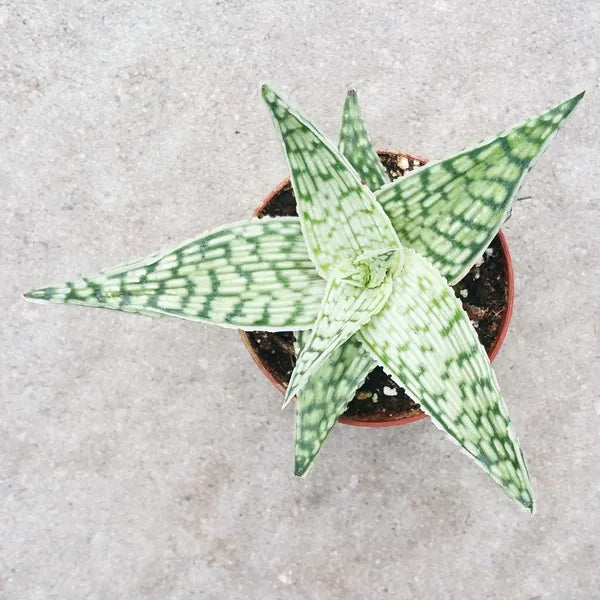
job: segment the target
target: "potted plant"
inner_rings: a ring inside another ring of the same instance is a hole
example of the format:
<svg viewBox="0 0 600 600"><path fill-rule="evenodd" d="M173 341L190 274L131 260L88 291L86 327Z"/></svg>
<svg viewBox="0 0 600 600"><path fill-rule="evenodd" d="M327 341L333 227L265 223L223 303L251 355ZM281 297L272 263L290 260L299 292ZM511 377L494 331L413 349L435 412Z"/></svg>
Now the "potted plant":
<svg viewBox="0 0 600 600"><path fill-rule="evenodd" d="M327 140L313 124L285 103L269 86L263 86L263 95L283 141L299 216L256 219L223 227L164 252L64 284L39 288L26 294L27 299L107 308L153 316L166 315L250 331L295 332L299 355L285 391L284 406L296 396L295 474L305 474L335 423L372 369L379 364L440 427L516 501L533 511L533 495L527 468L487 355L473 325L452 287L481 259L507 216L522 178L579 101L582 93L499 135L444 160L428 164L391 183L370 143L353 92L346 101L339 149Z"/></svg>

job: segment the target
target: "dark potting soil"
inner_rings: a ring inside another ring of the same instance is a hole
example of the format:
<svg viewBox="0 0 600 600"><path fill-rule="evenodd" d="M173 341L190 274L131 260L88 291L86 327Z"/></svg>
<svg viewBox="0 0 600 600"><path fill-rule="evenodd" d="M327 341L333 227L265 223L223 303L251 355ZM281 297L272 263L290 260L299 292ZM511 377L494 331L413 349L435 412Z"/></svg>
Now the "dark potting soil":
<svg viewBox="0 0 600 600"><path fill-rule="evenodd" d="M506 265L499 238L495 237L481 259L453 289L461 301L479 335L479 339L489 353L498 335L507 307L508 282ZM392 420L420 414L419 406L408 397L403 388L396 383L378 366L368 376L349 405L343 416L366 422ZM251 345L276 379L286 386L295 364L294 338L292 333L248 332L248 337ZM295 199L291 185L287 184L273 200L258 213L258 217L271 216L297 216ZM379 156L391 179L396 179L421 165L425 162L400 153L380 152Z"/></svg>

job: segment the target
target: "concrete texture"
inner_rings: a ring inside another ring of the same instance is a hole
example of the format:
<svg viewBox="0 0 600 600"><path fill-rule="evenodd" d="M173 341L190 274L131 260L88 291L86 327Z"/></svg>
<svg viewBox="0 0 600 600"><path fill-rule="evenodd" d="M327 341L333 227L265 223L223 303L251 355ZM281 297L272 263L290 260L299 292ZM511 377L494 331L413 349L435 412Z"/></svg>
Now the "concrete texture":
<svg viewBox="0 0 600 600"><path fill-rule="evenodd" d="M1 191L0 468L0 598L12 599L150 598L255 599L472 598L529 600L598 598L600 586L600 399L599 170L600 5L594 1L422 2L168 2L164 3L33 1L0 4L0 187ZM293 413L279 411L280 397L255 368L235 332L168 319L154 320L104 311L26 304L21 291L147 254L222 223L243 219L286 172L278 141L257 90L267 80L335 137L346 88L357 87L375 144L439 157L492 134L587 87L586 98L527 179L520 202L506 228L516 270L516 311L508 337L495 366L529 462L539 505L533 518L516 506L427 421L387 431L337 427L307 480L292 478Z"/></svg>

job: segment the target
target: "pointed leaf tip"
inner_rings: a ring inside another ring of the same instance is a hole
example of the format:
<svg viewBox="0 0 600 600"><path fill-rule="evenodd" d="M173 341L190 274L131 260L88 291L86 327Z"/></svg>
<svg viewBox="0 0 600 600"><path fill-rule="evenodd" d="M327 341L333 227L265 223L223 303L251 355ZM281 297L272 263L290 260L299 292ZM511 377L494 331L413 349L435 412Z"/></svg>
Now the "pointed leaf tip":
<svg viewBox="0 0 600 600"><path fill-rule="evenodd" d="M550 111L555 111L561 115L561 121L565 120L575 108L581 100L585 94L585 90L582 91L565 101L556 106L554 109L550 109Z"/></svg>
<svg viewBox="0 0 600 600"><path fill-rule="evenodd" d="M53 286L47 287L37 288L24 293L23 296L27 301L40 302L48 302L61 303L65 302L68 291L64 286Z"/></svg>
<svg viewBox="0 0 600 600"><path fill-rule="evenodd" d="M28 301L41 300L44 298L39 296L38 295L39 290L31 290L22 294L24 299Z"/></svg>
<svg viewBox="0 0 600 600"><path fill-rule="evenodd" d="M296 455L294 462L294 474L296 477L303 478L307 475L313 463L313 460L308 460L303 457L299 459Z"/></svg>
<svg viewBox="0 0 600 600"><path fill-rule="evenodd" d="M344 412L357 391L376 364L357 338L353 337L331 353L328 359L311 377L307 385L299 394L296 401L296 426L294 450L294 472L296 476L304 476L308 471L337 421ZM298 348L303 348L306 342L307 332L298 337Z"/></svg>
<svg viewBox="0 0 600 600"><path fill-rule="evenodd" d="M266 83L261 86L261 94L263 98L267 104L272 104L277 100L277 96L272 87Z"/></svg>
<svg viewBox="0 0 600 600"><path fill-rule="evenodd" d="M529 509L530 514L533 516L535 512L535 507L533 499L531 499L531 500L527 502L523 502L522 504L528 511Z"/></svg>

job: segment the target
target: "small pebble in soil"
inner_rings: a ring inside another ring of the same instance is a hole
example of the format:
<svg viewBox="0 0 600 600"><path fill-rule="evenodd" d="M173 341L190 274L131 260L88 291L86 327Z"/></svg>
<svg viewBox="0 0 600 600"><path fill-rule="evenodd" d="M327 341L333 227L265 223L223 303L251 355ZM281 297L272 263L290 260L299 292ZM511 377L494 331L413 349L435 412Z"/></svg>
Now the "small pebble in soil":
<svg viewBox="0 0 600 600"><path fill-rule="evenodd" d="M494 249L492 248L488 248L485 250L485 254L488 256L492 256L494 253Z"/></svg>
<svg viewBox="0 0 600 600"><path fill-rule="evenodd" d="M372 397L372 401L373 403L377 403L378 401L378 395L377 393L373 393Z"/></svg>
<svg viewBox="0 0 600 600"><path fill-rule="evenodd" d="M479 306L473 305L468 303L464 303L463 307L466 311L471 321L478 321L486 317L487 313L486 309Z"/></svg>
<svg viewBox="0 0 600 600"><path fill-rule="evenodd" d="M460 291L460 296L464 298L468 297L468 291L467 289L463 289L461 290Z"/></svg>
<svg viewBox="0 0 600 600"><path fill-rule="evenodd" d="M384 395L391 396L395 396L397 395L397 391L394 389L384 385L383 390Z"/></svg>

